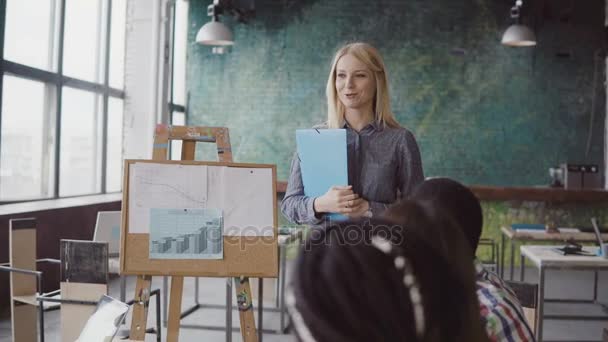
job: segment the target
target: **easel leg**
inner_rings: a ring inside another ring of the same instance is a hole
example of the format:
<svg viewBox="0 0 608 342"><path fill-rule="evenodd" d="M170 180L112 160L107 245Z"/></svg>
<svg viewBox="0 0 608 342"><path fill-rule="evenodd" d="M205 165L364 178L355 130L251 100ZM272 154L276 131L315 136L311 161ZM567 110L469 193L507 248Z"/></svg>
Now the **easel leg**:
<svg viewBox="0 0 608 342"><path fill-rule="evenodd" d="M168 316L167 317L168 305L168 278L167 276L163 276L163 292L162 296L163 302L163 323L165 327L167 326L167 322Z"/></svg>
<svg viewBox="0 0 608 342"><path fill-rule="evenodd" d="M144 341L147 321L148 307L152 277L147 275L143 276L137 276L136 286L135 301L133 305L133 310L130 334L130 340Z"/></svg>
<svg viewBox="0 0 608 342"><path fill-rule="evenodd" d="M124 275L121 275L120 278L120 299L122 302L126 302L126 283L127 279L125 278L128 276Z"/></svg>
<svg viewBox="0 0 608 342"><path fill-rule="evenodd" d="M245 277L241 277L239 278L234 278L235 282L235 287L237 298L237 306L238 306L241 330L243 341L248 342L257 342L258 338L256 331L252 302L251 292L249 278Z"/></svg>
<svg viewBox="0 0 608 342"><path fill-rule="evenodd" d="M183 290L183 284L184 278L181 276L173 276L171 279L171 289L169 303L169 313L167 331L167 342L178 342L181 311L182 296Z"/></svg>

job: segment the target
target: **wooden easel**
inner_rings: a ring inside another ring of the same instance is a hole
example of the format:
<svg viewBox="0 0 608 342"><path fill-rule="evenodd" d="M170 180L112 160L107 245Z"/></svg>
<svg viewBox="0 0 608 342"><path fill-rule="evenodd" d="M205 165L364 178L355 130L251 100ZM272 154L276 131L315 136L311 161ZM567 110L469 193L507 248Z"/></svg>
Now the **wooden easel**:
<svg viewBox="0 0 608 342"><path fill-rule="evenodd" d="M219 162L232 162L232 156L228 130L224 127L206 127L168 126L160 124L156 126L153 153L153 160L160 161L167 160L167 153L170 140L182 140L181 160L194 160L196 142L215 142L217 145ZM134 341L143 341L145 336L148 308L147 304L150 296L151 282L151 275L138 275L136 284L135 301L133 308L130 339ZM249 278L244 277L234 278L237 297L241 330L243 340L249 342L258 342L253 311ZM167 328L167 342L178 342L184 276L172 276L171 282Z"/></svg>

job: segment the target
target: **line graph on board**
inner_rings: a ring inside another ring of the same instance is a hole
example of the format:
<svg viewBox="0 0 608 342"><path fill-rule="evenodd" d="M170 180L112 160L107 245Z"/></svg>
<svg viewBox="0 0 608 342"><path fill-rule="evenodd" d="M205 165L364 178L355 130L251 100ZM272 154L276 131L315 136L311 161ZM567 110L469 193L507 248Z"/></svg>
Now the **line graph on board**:
<svg viewBox="0 0 608 342"><path fill-rule="evenodd" d="M202 198L198 198L186 190L174 185L156 181L151 178L147 178L143 176L136 176L135 180L140 183L142 187L146 186L150 189L154 189L156 187L160 190L156 191L150 191L154 194L160 192L165 194L170 193L168 194L174 193L174 196L182 200L191 202L199 204L203 207L206 203L206 195Z"/></svg>
<svg viewBox="0 0 608 342"><path fill-rule="evenodd" d="M134 233L148 233L150 228L150 210L154 208L170 209L175 208L206 208L208 200L207 166L200 165L159 164L147 163L136 163L130 165L129 194L129 232Z"/></svg>

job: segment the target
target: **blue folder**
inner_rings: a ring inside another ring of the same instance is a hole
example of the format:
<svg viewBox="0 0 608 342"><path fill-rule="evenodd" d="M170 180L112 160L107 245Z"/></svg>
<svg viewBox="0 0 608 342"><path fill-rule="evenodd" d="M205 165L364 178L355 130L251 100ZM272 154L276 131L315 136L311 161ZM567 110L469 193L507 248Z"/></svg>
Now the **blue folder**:
<svg viewBox="0 0 608 342"><path fill-rule="evenodd" d="M326 193L332 185L348 185L347 157L346 138L346 130L342 129L301 129L296 131L296 140L304 188L304 194L309 197L317 197ZM348 217L338 214L329 214L331 220L344 220Z"/></svg>

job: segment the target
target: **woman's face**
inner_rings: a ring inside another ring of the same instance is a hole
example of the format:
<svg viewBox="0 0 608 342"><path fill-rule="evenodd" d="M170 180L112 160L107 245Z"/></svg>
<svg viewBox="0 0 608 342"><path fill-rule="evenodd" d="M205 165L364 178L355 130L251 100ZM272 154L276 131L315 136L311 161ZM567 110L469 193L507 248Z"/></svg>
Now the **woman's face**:
<svg viewBox="0 0 608 342"><path fill-rule="evenodd" d="M366 110L371 112L373 109L373 100L376 93L376 85L373 72L363 63L350 53L341 57L338 61L336 67L336 78L335 85L338 96L342 104L348 109Z"/></svg>

